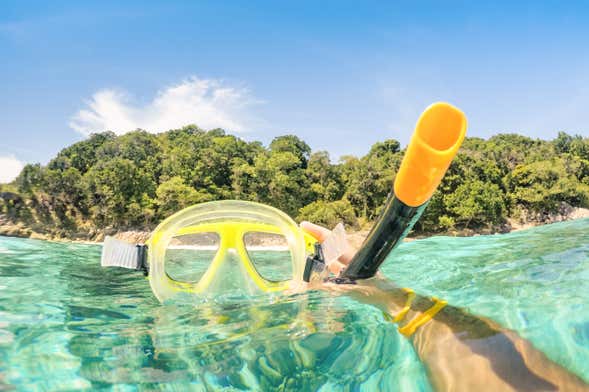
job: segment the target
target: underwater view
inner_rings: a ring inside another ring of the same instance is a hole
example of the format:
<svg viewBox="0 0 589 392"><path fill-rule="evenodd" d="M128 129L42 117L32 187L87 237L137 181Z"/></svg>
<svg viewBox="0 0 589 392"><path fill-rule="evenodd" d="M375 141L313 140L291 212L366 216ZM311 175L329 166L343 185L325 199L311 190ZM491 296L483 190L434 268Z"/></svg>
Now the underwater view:
<svg viewBox="0 0 589 392"><path fill-rule="evenodd" d="M425 369L410 343L378 309L358 302L346 296L325 292L310 292L287 296L267 296L220 302L212 300L197 304L181 303L160 304L153 295L148 282L139 272L100 267L101 246L47 242L35 240L0 237L0 389L37 390L70 390L77 389L156 390L382 390L427 391L432 389ZM589 219L554 224L509 234L463 238L436 237L404 243L387 260L381 271L391 280L424 295L436 296L516 331L553 360L589 382ZM274 252L272 257L285 257L281 252Z"/></svg>

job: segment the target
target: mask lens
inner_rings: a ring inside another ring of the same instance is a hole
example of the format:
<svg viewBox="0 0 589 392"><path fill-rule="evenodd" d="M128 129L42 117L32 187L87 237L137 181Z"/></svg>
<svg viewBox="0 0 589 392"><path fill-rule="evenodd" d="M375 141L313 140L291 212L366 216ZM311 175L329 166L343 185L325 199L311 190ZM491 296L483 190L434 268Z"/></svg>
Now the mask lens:
<svg viewBox="0 0 589 392"><path fill-rule="evenodd" d="M292 271L291 254L286 237L280 234L260 232L249 232L244 235L243 240L248 256L259 275L269 281L276 282L285 281L291 279L293 274Z"/></svg>
<svg viewBox="0 0 589 392"><path fill-rule="evenodd" d="M171 239L165 252L165 272L174 281L189 283L197 283L202 277L213 260L219 248L220 242L220 237L216 232L189 234L175 236Z"/></svg>

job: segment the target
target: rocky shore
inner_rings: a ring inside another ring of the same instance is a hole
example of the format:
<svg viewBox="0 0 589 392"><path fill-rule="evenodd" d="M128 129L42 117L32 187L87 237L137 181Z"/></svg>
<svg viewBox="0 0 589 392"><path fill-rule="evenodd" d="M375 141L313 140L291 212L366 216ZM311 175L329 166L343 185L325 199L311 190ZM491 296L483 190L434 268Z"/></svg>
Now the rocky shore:
<svg viewBox="0 0 589 392"><path fill-rule="evenodd" d="M93 231L86 233L81 232L69 237L52 234L48 231L36 230L21 223L11 222L7 217L0 215L0 236L5 236L67 242L94 243L101 243L106 235L110 235L122 240L132 243L143 243L149 238L151 231L141 230L124 230L118 231L111 229L100 231ZM564 204L558 213L540 216L529 215L520 219L510 219L502 225L473 229L450 230L446 232L430 233L424 233L417 235L411 235L405 240L409 241L424 238L435 235L456 236L472 236L511 232L551 223L577 219L589 218L589 209L571 207ZM348 239L353 247L359 247L367 235L369 230L348 231Z"/></svg>

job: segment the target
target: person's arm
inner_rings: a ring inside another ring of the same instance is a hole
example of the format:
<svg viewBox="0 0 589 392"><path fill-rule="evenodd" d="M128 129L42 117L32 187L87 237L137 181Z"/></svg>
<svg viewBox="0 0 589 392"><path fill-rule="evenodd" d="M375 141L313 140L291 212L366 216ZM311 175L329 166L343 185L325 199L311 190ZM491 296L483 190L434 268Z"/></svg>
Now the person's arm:
<svg viewBox="0 0 589 392"><path fill-rule="evenodd" d="M386 279L377 277L351 285L324 284L313 288L342 292L360 301L378 307L399 325L399 331L409 338L428 371L431 383L438 390L465 391L552 391L556 390L571 391L589 391L589 385L578 377L550 360L529 342L521 338L515 332L503 329L489 320L469 314L462 309L447 305L437 300L415 295L412 291L398 287ZM328 229L306 222L300 225L320 241L329 233ZM337 270L344 268L354 254L350 248L338 259Z"/></svg>
<svg viewBox="0 0 589 392"><path fill-rule="evenodd" d="M438 390L466 391L481 390L504 391L589 391L589 385L566 369L548 359L544 354L516 333L502 328L490 320L469 314L462 309L446 305L425 323L406 335L411 341L419 357L424 363L433 386ZM391 315L396 315L406 304L410 293L397 287L385 279L373 279L360 284L365 287L363 295L349 293L359 299L367 299L366 294L369 293L371 303ZM437 300L419 296L415 296L405 317L398 323L401 330L413 321L418 319L439 303ZM367 291L366 286L370 287L371 291Z"/></svg>

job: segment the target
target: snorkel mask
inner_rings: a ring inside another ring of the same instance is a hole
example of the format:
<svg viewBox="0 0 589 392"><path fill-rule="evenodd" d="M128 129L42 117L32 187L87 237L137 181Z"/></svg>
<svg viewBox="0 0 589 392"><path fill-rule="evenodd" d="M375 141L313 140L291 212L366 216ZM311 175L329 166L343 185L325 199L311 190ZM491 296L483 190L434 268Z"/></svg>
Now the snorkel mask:
<svg viewBox="0 0 589 392"><path fill-rule="evenodd" d="M267 293L277 292L296 287L302 282L307 256L322 259L316 239L303 231L288 215L273 207L248 201L226 200L199 204L186 208L164 220L154 231L144 245L133 245L109 237L105 238L101 266L115 266L141 270L147 275L153 292L158 299L163 302L181 293L192 295L239 293L251 295L262 292Z"/></svg>
<svg viewBox="0 0 589 392"><path fill-rule="evenodd" d="M232 293L253 294L260 292L273 293L300 286L302 282L330 280L335 283L354 283L358 280L371 278L392 251L408 233L421 215L461 145L466 133L466 118L460 110L446 103L436 103L427 108L420 117L396 177L393 188L382 213L359 250L347 267L337 277L328 275L329 263L338 259L347 247L343 225L338 225L320 245L315 238L305 232L287 215L276 208L253 202L231 200L203 203L185 209L169 217L158 226L144 245L134 245L107 237L104 242L101 266L115 266L141 270L147 275L154 295L162 302L179 294L202 296ZM280 257L274 252L283 252Z"/></svg>

